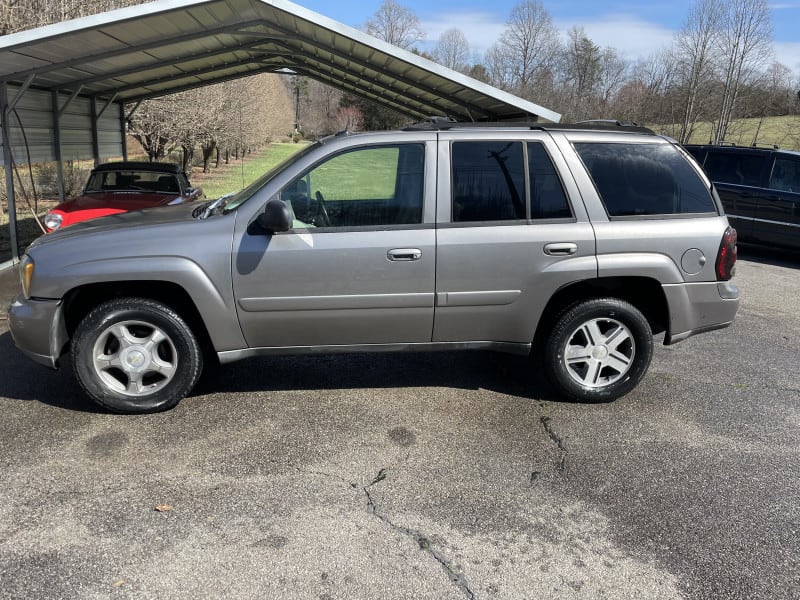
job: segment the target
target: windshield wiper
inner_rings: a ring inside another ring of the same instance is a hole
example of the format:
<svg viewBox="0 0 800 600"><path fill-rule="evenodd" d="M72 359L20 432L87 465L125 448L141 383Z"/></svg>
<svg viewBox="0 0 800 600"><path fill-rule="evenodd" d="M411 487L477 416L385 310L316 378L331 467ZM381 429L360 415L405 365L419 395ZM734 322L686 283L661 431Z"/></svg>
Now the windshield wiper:
<svg viewBox="0 0 800 600"><path fill-rule="evenodd" d="M199 216L200 219L206 219L217 211L222 209L227 201L229 199L237 192L232 192L222 196L206 205Z"/></svg>

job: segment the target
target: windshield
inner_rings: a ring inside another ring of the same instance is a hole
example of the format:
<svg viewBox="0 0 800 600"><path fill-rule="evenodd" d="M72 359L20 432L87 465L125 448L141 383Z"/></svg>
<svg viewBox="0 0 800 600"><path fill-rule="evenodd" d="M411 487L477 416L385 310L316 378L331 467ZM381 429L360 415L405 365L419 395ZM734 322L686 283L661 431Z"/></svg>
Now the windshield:
<svg viewBox="0 0 800 600"><path fill-rule="evenodd" d="M271 181L275 177L291 165L301 159L321 145L319 142L315 142L302 150L292 155L271 169L244 189L231 195L225 206L224 213L227 213L237 208L249 199L259 190Z"/></svg>
<svg viewBox="0 0 800 600"><path fill-rule="evenodd" d="M152 171L120 170L121 171L103 171L94 173L90 178L85 189L86 193L113 192L127 191L148 192L167 194L181 194L180 185L176 175L162 172Z"/></svg>

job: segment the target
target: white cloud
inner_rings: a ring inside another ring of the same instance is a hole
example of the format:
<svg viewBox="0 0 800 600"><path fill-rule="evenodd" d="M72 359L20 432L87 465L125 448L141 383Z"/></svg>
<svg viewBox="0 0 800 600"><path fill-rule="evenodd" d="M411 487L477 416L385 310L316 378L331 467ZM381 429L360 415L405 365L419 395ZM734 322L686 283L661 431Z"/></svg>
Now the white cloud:
<svg viewBox="0 0 800 600"><path fill-rule="evenodd" d="M797 74L800 70L800 42L776 42L773 44L775 51L775 57L777 61L785 65L791 69Z"/></svg>
<svg viewBox="0 0 800 600"><path fill-rule="evenodd" d="M444 13L422 23L422 29L428 33L428 43L434 46L442 33L449 29L456 28L461 30L468 40L471 52L483 53L495 43L505 29L505 22L496 22L496 16L489 13L477 12L465 12L463 13Z"/></svg>
<svg viewBox="0 0 800 600"><path fill-rule="evenodd" d="M625 57L631 59L642 58L669 44L675 32L668 28L627 15L610 15L597 19L576 19L569 21L555 21L565 40L569 29L576 25L582 26L590 38L601 47L614 47ZM422 29L428 33L424 47L434 47L443 31L453 28L458 28L464 33L470 45L471 52L482 54L498 40L506 27L506 22L497 20L497 16L487 12L467 12L463 13L444 13L422 22Z"/></svg>
<svg viewBox="0 0 800 600"><path fill-rule="evenodd" d="M557 26L564 34L575 25L582 26L590 39L600 47L612 47L618 50L623 57L634 60L638 58L643 58L669 45L673 38L675 31L658 24L645 21L629 15L609 15L598 19L577 19L568 23L563 21L557 22Z"/></svg>

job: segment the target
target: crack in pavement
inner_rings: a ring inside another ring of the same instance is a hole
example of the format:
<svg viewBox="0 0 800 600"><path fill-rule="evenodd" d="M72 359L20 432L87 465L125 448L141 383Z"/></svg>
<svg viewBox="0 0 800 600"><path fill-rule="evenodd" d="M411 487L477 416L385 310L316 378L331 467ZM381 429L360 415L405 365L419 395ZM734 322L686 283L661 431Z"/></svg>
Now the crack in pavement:
<svg viewBox="0 0 800 600"><path fill-rule="evenodd" d="M423 533L393 523L387 516L380 513L376 504L370 493L369 488L385 480L389 469L382 468L371 482L363 487L371 513L384 523L394 530L413 539L421 550L431 555L442 567L451 581L469 598L474 600L475 596L470 588L465 576L444 556L433 547L429 539Z"/></svg>
<svg viewBox="0 0 800 600"><path fill-rule="evenodd" d="M551 418L548 416L541 416L540 421L545 431L549 437L556 445L559 450L560 457L556 463L556 467L557 471L562 472L566 469L566 461L568 450L563 440L553 429L551 425Z"/></svg>

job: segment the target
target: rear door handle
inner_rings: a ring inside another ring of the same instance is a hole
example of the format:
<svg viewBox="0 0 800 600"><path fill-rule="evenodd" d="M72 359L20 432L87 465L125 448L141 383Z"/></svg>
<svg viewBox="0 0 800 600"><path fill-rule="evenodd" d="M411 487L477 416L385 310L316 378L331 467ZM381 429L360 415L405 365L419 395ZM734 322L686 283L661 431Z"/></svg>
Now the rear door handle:
<svg viewBox="0 0 800 600"><path fill-rule="evenodd" d="M563 256L574 255L578 250L578 245L574 243L552 243L544 245L544 253L553 256Z"/></svg>
<svg viewBox="0 0 800 600"><path fill-rule="evenodd" d="M422 256L422 251L419 249L409 248L390 249L387 253L388 260L398 262L418 261Z"/></svg>

